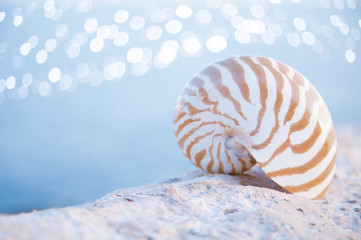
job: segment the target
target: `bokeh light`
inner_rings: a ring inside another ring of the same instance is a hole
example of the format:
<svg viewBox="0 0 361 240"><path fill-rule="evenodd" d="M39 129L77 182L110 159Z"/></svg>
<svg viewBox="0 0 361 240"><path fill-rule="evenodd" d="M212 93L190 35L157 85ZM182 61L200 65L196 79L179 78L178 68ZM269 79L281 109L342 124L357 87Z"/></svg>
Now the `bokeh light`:
<svg viewBox="0 0 361 240"><path fill-rule="evenodd" d="M69 33L68 30L67 26L64 24L60 24L62 25L57 26L55 30L55 35L60 41L64 41L68 36Z"/></svg>
<svg viewBox="0 0 361 240"><path fill-rule="evenodd" d="M208 10L202 9L200 10L196 13L196 18L198 22L203 23L207 23L211 22L212 18L213 18L212 14Z"/></svg>
<svg viewBox="0 0 361 240"><path fill-rule="evenodd" d="M219 52L227 48L227 42L225 38L221 36L213 36L207 40L206 45L209 51L215 53Z"/></svg>
<svg viewBox="0 0 361 240"><path fill-rule="evenodd" d="M63 90L76 89L77 83L89 82L90 86L100 86L104 80L117 79L121 75L130 74L141 77L153 68L166 68L177 59L179 54L183 57L196 57L204 54L204 49L213 54L227 50L233 44L245 45L254 44L274 45L284 42L291 47L309 47L321 60L328 61L335 54L334 50L341 51L345 62L352 63L356 61L361 35L361 18L352 23L344 14L345 11L357 11L358 5L352 0L346 2L321 0L312 7L316 9L336 9L325 14L311 16L298 12L288 11L287 6L294 4L296 9L303 1L292 1L288 3L278 0L242 3L218 0L208 0L203 4L195 5L183 4L164 7L149 7L143 14L125 6L109 12L110 20L89 12L96 10L94 2L87 0L82 0L75 3L68 1L59 2L52 0L47 0L40 4L30 1L23 7L17 7L9 14L5 10L0 11L0 23L9 25L13 28L25 26L31 20L30 15L39 11L43 13L43 17L54 21L48 33L34 32L15 46L5 39L0 40L0 61L8 60L11 69L18 70L29 65L33 62L49 69L60 69L60 67L49 65L56 59L63 56L76 62L75 66L68 65L65 75L50 78L45 76L52 83L58 82ZM72 8L79 14L84 14L83 20L70 23L64 18ZM117 60L105 65L96 54L110 54ZM22 89L18 91L19 98L24 99L27 95L41 92ZM114 66L119 66L126 71L114 72ZM17 48L17 53L8 54L9 48ZM92 67L84 61L88 58L93 59ZM24 76L17 76L9 70L8 74L20 79ZM16 82L14 88L21 88L20 82ZM44 94L45 84L41 93L48 96L52 93ZM4 89L2 94L11 94ZM8 79L3 74L0 79ZM38 47L40 41L43 48ZM11 19L7 20L12 15Z"/></svg>
<svg viewBox="0 0 361 240"><path fill-rule="evenodd" d="M294 26L297 30L302 31L306 29L306 23L304 19L299 17L295 17L297 18L294 18L293 22Z"/></svg>
<svg viewBox="0 0 361 240"><path fill-rule="evenodd" d="M129 16L129 15L128 11L124 10L120 10L116 12L114 16L114 22L116 23L120 23L118 24L124 23L128 20Z"/></svg>
<svg viewBox="0 0 361 240"><path fill-rule="evenodd" d="M180 32L182 30L183 26L183 24L178 20L173 19L173 20L168 21L166 25L165 26L165 27L167 31L168 32L172 34L176 34Z"/></svg>
<svg viewBox="0 0 361 240"><path fill-rule="evenodd" d="M132 18L129 23L129 27L134 30L139 30L143 28L145 24L145 18L141 16L136 16Z"/></svg>
<svg viewBox="0 0 361 240"><path fill-rule="evenodd" d="M33 81L33 77L31 73L27 73L23 75L22 80L22 84L26 87L30 87Z"/></svg>
<svg viewBox="0 0 361 240"><path fill-rule="evenodd" d="M45 81L41 82L38 86L38 91L41 96L48 96L50 93L50 84L48 82Z"/></svg>
<svg viewBox="0 0 361 240"><path fill-rule="evenodd" d="M355 61L356 57L355 53L351 50L346 50L345 53L345 57L348 62L353 63Z"/></svg>
<svg viewBox="0 0 361 240"><path fill-rule="evenodd" d="M20 48L20 53L24 56L28 55L31 49L31 47L30 43L26 42L27 43L22 44Z"/></svg>
<svg viewBox="0 0 361 240"><path fill-rule="evenodd" d="M35 48L37 45L39 41L39 39L37 35L32 35L34 36L29 37L28 42L30 44L31 48Z"/></svg>
<svg viewBox="0 0 361 240"><path fill-rule="evenodd" d="M163 32L162 28L158 26L155 25L148 27L145 34L148 39L151 40L156 40L160 38Z"/></svg>
<svg viewBox="0 0 361 240"><path fill-rule="evenodd" d="M136 63L141 61L143 57L143 51L142 49L138 47L136 47L129 49L129 51L127 53L126 57L128 62L132 63Z"/></svg>
<svg viewBox="0 0 361 240"><path fill-rule="evenodd" d="M13 22L13 23L15 27L19 27L22 23L23 21L23 17L19 15L20 16L15 16Z"/></svg>
<svg viewBox="0 0 361 240"><path fill-rule="evenodd" d="M129 40L129 34L126 32L119 32L115 34L113 41L114 45L120 47L118 46L123 46L127 44Z"/></svg>
<svg viewBox="0 0 361 240"><path fill-rule="evenodd" d="M302 38L305 44L306 43L308 45L313 45L315 41L315 37L313 33L306 31L307 32L303 32L302 37Z"/></svg>
<svg viewBox="0 0 361 240"><path fill-rule="evenodd" d="M18 95L20 99L25 99L28 95L29 91L27 87L25 86L21 86L18 90Z"/></svg>
<svg viewBox="0 0 361 240"><path fill-rule="evenodd" d="M177 7L175 12L178 17L183 19L188 18L192 15L192 8L190 6L186 5L181 5Z"/></svg>
<svg viewBox="0 0 361 240"><path fill-rule="evenodd" d="M225 3L222 7L222 12L227 16L233 16L237 15L238 11L238 9L236 5L232 3Z"/></svg>
<svg viewBox="0 0 361 240"><path fill-rule="evenodd" d="M45 50L48 52L52 52L56 49L57 43L56 39L52 38L48 39L45 43Z"/></svg>
<svg viewBox="0 0 361 240"><path fill-rule="evenodd" d="M105 66L103 72L103 76L105 80L111 80L122 77L125 74L126 70L126 66L124 62L120 61L115 61L117 62L110 63Z"/></svg>
<svg viewBox="0 0 361 240"><path fill-rule="evenodd" d="M38 51L36 55L36 59L37 63L42 64L46 61L48 57L48 53L44 50L39 50L41 51Z"/></svg>
<svg viewBox="0 0 361 240"><path fill-rule="evenodd" d="M16 84L16 80L14 76L9 76L6 80L6 87L10 90L14 88Z"/></svg>
<svg viewBox="0 0 361 240"><path fill-rule="evenodd" d="M48 74L48 78L50 82L54 83L58 81L59 81L59 80L61 76L61 70L59 68L55 67L56 68L52 68L49 72Z"/></svg>
<svg viewBox="0 0 361 240"><path fill-rule="evenodd" d="M103 49L104 45L104 40L102 38L96 37L97 38L93 38L90 43L89 47L92 52L99 52Z"/></svg>
<svg viewBox="0 0 361 240"><path fill-rule="evenodd" d="M90 18L86 20L84 24L84 29L88 34L92 34L92 33L96 32L96 31L98 28L99 24L97 19L95 18Z"/></svg>
<svg viewBox="0 0 361 240"><path fill-rule="evenodd" d="M184 50L190 55L194 55L200 51L202 47L202 46L200 42L197 38L191 37L186 39L185 39L182 44Z"/></svg>

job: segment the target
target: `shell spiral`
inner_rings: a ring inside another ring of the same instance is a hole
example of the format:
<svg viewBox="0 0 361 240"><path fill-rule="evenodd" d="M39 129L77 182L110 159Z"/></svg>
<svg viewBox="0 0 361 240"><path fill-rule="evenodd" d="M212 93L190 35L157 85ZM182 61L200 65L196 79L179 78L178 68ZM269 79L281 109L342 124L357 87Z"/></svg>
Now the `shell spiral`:
<svg viewBox="0 0 361 240"><path fill-rule="evenodd" d="M188 81L177 100L174 121L174 132L179 146L185 156L195 165L206 172L217 173L239 174L249 169L257 163L270 178L282 187L292 193L312 199L318 199L326 194L334 174L336 162L336 148L337 142L334 128L330 114L324 101L312 84L301 74L291 67L279 61L266 57L246 56L242 57L236 56L207 66Z"/></svg>

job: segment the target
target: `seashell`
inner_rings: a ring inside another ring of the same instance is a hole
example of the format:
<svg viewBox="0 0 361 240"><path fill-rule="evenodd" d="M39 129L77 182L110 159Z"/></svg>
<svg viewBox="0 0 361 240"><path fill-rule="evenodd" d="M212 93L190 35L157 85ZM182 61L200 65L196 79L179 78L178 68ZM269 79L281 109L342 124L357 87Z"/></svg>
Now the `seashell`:
<svg viewBox="0 0 361 240"><path fill-rule="evenodd" d="M330 114L321 96L310 82L301 74L291 67L279 61L266 57L246 56L240 57L236 56L207 66L188 81L177 100L174 122L174 130L177 142L183 153L194 165L205 171L212 173L219 173L238 174L248 170L257 163L270 178L282 187L292 193L312 199L318 199L326 194L334 174L336 161L336 135Z"/></svg>

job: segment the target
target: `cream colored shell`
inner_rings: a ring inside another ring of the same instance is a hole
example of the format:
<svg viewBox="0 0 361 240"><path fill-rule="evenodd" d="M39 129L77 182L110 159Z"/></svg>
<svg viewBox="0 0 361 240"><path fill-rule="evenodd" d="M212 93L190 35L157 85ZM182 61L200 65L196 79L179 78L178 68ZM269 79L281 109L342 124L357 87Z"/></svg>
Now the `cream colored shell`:
<svg viewBox="0 0 361 240"><path fill-rule="evenodd" d="M258 163L267 175L281 186L290 192L312 199L316 199L325 195L329 187L335 171L336 141L335 131L330 114L323 100L318 92L304 76L288 65L269 58L251 56L253 57L232 57L208 66L191 78L185 86L178 99L175 112L174 125L174 130L177 142L183 153L195 165L205 171L212 173L221 173L238 174L251 168L254 164Z"/></svg>

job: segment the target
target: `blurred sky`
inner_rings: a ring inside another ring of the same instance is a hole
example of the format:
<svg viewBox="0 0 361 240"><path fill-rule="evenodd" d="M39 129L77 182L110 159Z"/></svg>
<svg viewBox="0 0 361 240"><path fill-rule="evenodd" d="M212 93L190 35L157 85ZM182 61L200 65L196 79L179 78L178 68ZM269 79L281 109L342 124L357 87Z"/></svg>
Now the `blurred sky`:
<svg viewBox="0 0 361 240"><path fill-rule="evenodd" d="M0 213L10 213L78 204L94 200L117 188L137 186L178 176L196 169L181 153L174 139L172 121L176 99L186 81L194 74L206 65L233 55L259 55L275 58L292 66L306 76L319 91L329 108L336 126L353 123L359 124L361 119L361 60L360 42L361 32L361 1L322 0L318 1L230 1L218 0L196 1L92 1L87 0L71 1L1 1L0 9Z"/></svg>

